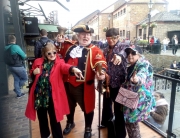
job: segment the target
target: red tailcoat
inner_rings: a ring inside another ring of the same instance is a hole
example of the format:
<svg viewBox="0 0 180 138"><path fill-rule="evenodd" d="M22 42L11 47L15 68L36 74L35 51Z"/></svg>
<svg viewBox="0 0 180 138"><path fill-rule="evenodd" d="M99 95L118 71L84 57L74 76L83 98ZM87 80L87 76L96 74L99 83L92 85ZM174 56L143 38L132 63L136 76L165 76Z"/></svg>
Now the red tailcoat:
<svg viewBox="0 0 180 138"><path fill-rule="evenodd" d="M76 43L76 41L65 40L64 43L60 43L60 46L56 46L57 50L58 50L58 54L60 54L62 58L64 58L66 53L66 50L70 47Z"/></svg>
<svg viewBox="0 0 180 138"><path fill-rule="evenodd" d="M70 114L68 102L64 86L63 79L62 81L63 74L69 74L69 67L70 69L71 65L65 63L63 59L61 59L57 56L53 67L52 67L49 80L52 87L52 98L53 100L55 113L57 122L59 122L63 119L63 115ZM42 67L44 60L43 58L39 58L35 60L32 66L32 68L30 72L32 73L34 69L36 69L38 66L40 69L41 73L36 75L32 86L30 90L30 93L26 109L25 114L28 118L35 121L36 117L36 111L34 106L35 100L34 92L38 79L40 76L42 72Z"/></svg>
<svg viewBox="0 0 180 138"><path fill-rule="evenodd" d="M64 81L67 82L71 83L73 86L77 86L83 83L84 83L84 98L85 108L85 112L88 113L94 110L95 106L95 88L94 84L95 74L95 70L97 70L97 67L98 63L102 63L102 67L106 70L107 67L106 62L106 61L102 52L97 46L91 44L90 46L86 47L84 47L84 54L82 51L82 54L83 62L77 58L71 58L69 54L70 52L76 45L72 46L72 47L67 49L65 57L65 62L74 66L76 66L82 71L84 78L84 80L76 80L78 79L74 76L72 76L68 75L64 76ZM81 62L83 63L78 63Z"/></svg>

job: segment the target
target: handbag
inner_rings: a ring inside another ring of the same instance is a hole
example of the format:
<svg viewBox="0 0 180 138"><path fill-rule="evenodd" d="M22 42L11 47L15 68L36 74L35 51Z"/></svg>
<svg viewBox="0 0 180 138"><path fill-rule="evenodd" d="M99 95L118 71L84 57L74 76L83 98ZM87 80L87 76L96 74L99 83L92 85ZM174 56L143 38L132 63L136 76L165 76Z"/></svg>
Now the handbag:
<svg viewBox="0 0 180 138"><path fill-rule="evenodd" d="M128 90L122 87L120 87L118 94L115 100L117 102L129 108L134 110L135 109L136 109L138 105L139 97L138 93Z"/></svg>

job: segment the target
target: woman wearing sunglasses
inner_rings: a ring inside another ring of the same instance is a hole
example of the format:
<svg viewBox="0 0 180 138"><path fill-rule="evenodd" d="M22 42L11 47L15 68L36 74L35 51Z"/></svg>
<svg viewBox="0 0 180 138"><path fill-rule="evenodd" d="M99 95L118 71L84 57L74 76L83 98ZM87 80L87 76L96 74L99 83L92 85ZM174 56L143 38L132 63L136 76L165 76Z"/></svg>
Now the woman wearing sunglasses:
<svg viewBox="0 0 180 138"><path fill-rule="evenodd" d="M150 112L155 105L155 101L153 95L152 96L153 86L153 69L151 64L141 55L142 51L140 47L132 45L128 48L124 49L127 55L127 60L129 65L127 69L127 73L125 82L122 86L127 89L135 92L139 94L139 101L137 109L133 110L123 106L123 109L126 127L128 134L130 138L141 138L138 122L145 120L149 117L150 113Z"/></svg>
<svg viewBox="0 0 180 138"><path fill-rule="evenodd" d="M41 138L49 138L51 137L49 128L48 123L48 119L47 112L49 115L50 122L53 138L63 138L60 122L63 118L63 115L69 114L69 108L66 94L62 78L64 73L65 74L70 74L74 73L75 76L79 78L83 78L83 77L80 70L70 65L65 63L64 60L60 59L57 54L56 49L56 47L51 43L47 43L47 45L43 48L42 49L42 58L39 58L35 60L30 71L31 75L35 78L31 88L26 110L25 115L30 119L34 121L36 118L36 112L37 110L37 115L38 117L40 130Z"/></svg>

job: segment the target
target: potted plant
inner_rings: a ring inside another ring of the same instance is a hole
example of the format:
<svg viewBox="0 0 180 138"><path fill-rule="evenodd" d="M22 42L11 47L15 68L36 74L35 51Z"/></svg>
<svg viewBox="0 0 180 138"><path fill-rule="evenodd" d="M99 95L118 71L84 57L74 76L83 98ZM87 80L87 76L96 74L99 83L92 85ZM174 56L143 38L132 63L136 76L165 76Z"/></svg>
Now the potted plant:
<svg viewBox="0 0 180 138"><path fill-rule="evenodd" d="M140 46L146 46L148 43L148 41L146 40L139 40L137 44Z"/></svg>
<svg viewBox="0 0 180 138"><path fill-rule="evenodd" d="M143 53L145 51L145 47L147 50L147 46L148 42L147 40L140 40L136 43L141 47L142 47Z"/></svg>
<svg viewBox="0 0 180 138"><path fill-rule="evenodd" d="M143 28L147 28L147 24L145 23L140 26Z"/></svg>
<svg viewBox="0 0 180 138"><path fill-rule="evenodd" d="M108 29L108 27L104 27L103 30L103 32L106 32Z"/></svg>
<svg viewBox="0 0 180 138"><path fill-rule="evenodd" d="M157 27L157 25L154 21L151 25L151 28L153 28Z"/></svg>

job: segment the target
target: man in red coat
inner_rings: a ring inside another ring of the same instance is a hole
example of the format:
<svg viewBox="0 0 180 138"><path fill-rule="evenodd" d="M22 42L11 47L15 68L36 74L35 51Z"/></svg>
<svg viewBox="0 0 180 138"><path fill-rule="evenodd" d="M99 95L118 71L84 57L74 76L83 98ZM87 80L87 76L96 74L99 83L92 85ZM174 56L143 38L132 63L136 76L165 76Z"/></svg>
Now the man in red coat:
<svg viewBox="0 0 180 138"><path fill-rule="evenodd" d="M85 129L84 138L91 138L91 131L92 131L91 127L93 119L94 114L95 102L95 90L94 81L97 70L98 63L102 63L102 72L105 72L107 67L106 62L106 61L101 50L96 46L92 44L91 43L92 29L91 29L86 25L77 25L79 26L75 26L72 30L77 33L78 40L79 44L66 48L65 53L65 62L72 65L78 67L82 72L83 77L84 75L84 79L81 78L79 79L72 75L68 75L64 76L65 86L69 104L70 108L70 113L67 117L67 123L66 127L63 132L64 135L70 133L71 129L75 127L74 119L74 115L76 104L77 103L78 103L84 113L85 121ZM104 73L100 76L97 72L97 78L100 80L104 79L105 77Z"/></svg>
<svg viewBox="0 0 180 138"><path fill-rule="evenodd" d="M61 58L64 58L66 50L65 52L65 50L70 47L76 43L76 41L72 41L68 39L65 38L65 33L67 30L67 28L59 26L58 28L58 32L60 33L57 34L56 41L54 43L55 47L56 45L57 51L58 53Z"/></svg>

